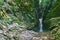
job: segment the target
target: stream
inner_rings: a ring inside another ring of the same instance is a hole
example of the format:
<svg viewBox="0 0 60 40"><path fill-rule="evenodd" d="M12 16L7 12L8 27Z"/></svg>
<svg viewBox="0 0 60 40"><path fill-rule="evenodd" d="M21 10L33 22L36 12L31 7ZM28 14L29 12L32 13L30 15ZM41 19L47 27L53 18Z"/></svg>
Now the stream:
<svg viewBox="0 0 60 40"><path fill-rule="evenodd" d="M38 31L43 32L43 29L42 18L39 19L39 24L40 30Z"/></svg>

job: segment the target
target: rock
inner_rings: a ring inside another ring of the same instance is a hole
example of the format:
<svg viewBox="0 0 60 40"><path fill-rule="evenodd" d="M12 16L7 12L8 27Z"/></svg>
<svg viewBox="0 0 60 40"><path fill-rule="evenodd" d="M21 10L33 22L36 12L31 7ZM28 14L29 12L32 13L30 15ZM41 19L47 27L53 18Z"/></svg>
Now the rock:
<svg viewBox="0 0 60 40"><path fill-rule="evenodd" d="M15 23L5 26L4 25L0 23L2 28L1 30L0 28L0 40L31 40L33 36L37 35L38 33L31 30L27 30L22 27L20 27L20 25L16 23Z"/></svg>
<svg viewBox="0 0 60 40"><path fill-rule="evenodd" d="M33 31L25 30L27 31L23 31L20 36L22 40L31 40L33 36L37 35L39 33L37 33Z"/></svg>
<svg viewBox="0 0 60 40"><path fill-rule="evenodd" d="M0 29L0 33L3 33L2 29L1 31Z"/></svg>
<svg viewBox="0 0 60 40"><path fill-rule="evenodd" d="M33 40L54 40L53 35L52 37L51 33L47 32L41 32L43 33L38 33L38 35L36 35L36 36L31 39Z"/></svg>

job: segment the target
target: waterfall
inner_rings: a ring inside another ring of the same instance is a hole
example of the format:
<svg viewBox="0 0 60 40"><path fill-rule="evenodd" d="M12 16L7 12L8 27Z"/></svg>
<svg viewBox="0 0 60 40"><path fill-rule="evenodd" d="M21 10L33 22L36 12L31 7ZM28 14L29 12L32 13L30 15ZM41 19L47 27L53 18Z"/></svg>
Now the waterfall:
<svg viewBox="0 0 60 40"><path fill-rule="evenodd" d="M43 29L42 18L39 19L39 24L40 30L38 31L43 32Z"/></svg>

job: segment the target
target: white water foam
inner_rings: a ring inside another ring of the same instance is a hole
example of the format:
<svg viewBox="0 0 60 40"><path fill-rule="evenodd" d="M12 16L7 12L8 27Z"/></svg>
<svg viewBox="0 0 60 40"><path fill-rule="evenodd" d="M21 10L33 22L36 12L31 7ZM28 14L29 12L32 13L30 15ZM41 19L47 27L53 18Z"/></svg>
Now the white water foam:
<svg viewBox="0 0 60 40"><path fill-rule="evenodd" d="M40 23L39 24L40 30L38 31L43 32L43 28L42 19L41 17L39 20Z"/></svg>

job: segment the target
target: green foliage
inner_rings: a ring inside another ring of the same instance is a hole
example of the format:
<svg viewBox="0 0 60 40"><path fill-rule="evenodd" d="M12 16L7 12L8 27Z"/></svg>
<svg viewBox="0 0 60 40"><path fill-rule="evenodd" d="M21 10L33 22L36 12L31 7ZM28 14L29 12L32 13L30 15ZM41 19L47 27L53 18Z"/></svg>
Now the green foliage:
<svg viewBox="0 0 60 40"><path fill-rule="evenodd" d="M0 4L1 6L4 2L4 0L0 0Z"/></svg>
<svg viewBox="0 0 60 40"><path fill-rule="evenodd" d="M58 18L54 18L50 19L51 23L49 24L51 24L49 30L50 28L52 33L55 37L55 40L60 40L60 31L59 33L60 29L60 17L56 17Z"/></svg>
<svg viewBox="0 0 60 40"><path fill-rule="evenodd" d="M44 22L45 22L45 25L47 29L51 30L51 31L55 38L54 40L60 40L60 31L59 33L60 29L60 0L57 0L56 2L52 7L49 13L48 13Z"/></svg>
<svg viewBox="0 0 60 40"><path fill-rule="evenodd" d="M57 2L52 6L51 11L47 14L46 19L48 19L56 17L60 17L60 10L59 12L60 8L60 0L57 0L59 1L55 1Z"/></svg>
<svg viewBox="0 0 60 40"><path fill-rule="evenodd" d="M20 13L19 14L23 15L18 17L19 16L15 15L19 18L19 17L23 18L22 21L25 21L26 25L27 23L28 29L31 29L35 26L36 22L36 14L34 6L36 6L34 4L34 0L24 0L26 1L22 0L24 1L18 0L14 0L14 1L17 5L19 7Z"/></svg>
<svg viewBox="0 0 60 40"><path fill-rule="evenodd" d="M36 5L34 4L34 0L23 0L21 1L21 0L6 0L6 2L3 1L3 4L1 5L0 10L2 11L0 12L0 20L3 20L5 22L5 24L10 24L14 22L20 24L20 25L25 25L28 29L33 29L33 27L35 27L35 24L36 24L36 12L35 12L36 11L34 6ZM1 12L2 12L3 15L1 15ZM3 10L5 11L3 12ZM8 16L6 17L6 16ZM1 1L1 0L0 0ZM1 3L1 2L0 2ZM3 16L4 15L4 16ZM37 28L37 27L36 27Z"/></svg>

